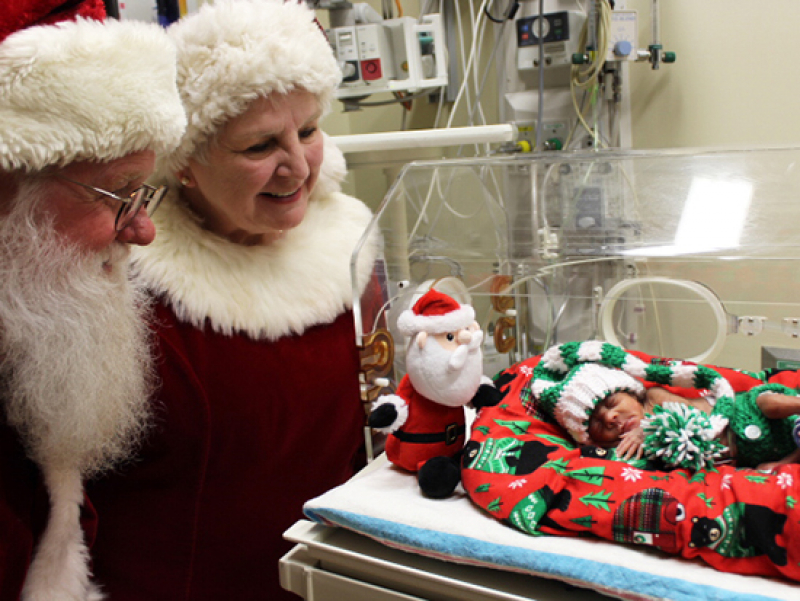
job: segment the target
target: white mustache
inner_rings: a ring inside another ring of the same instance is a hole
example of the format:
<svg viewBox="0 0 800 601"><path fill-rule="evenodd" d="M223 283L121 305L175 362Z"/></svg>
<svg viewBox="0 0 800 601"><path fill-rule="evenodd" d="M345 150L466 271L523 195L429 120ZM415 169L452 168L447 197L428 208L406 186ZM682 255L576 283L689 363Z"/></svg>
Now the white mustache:
<svg viewBox="0 0 800 601"><path fill-rule="evenodd" d="M452 371L459 371L463 368L469 354L477 352L480 348L483 338L483 333L481 330L471 331L471 337L468 343L459 345L453 352L448 364L448 369Z"/></svg>

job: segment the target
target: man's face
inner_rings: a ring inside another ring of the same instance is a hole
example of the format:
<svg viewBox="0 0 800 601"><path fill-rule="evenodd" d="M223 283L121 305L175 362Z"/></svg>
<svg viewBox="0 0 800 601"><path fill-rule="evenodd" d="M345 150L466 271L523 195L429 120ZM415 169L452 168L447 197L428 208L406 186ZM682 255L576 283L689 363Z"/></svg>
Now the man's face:
<svg viewBox="0 0 800 601"><path fill-rule="evenodd" d="M155 228L143 209L122 231L115 231L115 221L120 203L60 177L105 190L126 199L134 190L143 184L154 168L154 153L150 151L140 151L106 163L84 162L72 163L49 177L43 184L41 210L53 219L53 228L67 242L82 251L97 253L109 253L116 243L146 245L154 240Z"/></svg>
<svg viewBox="0 0 800 601"><path fill-rule="evenodd" d="M86 476L99 473L130 457L148 423L153 370L147 322L147 300L128 278L127 243L144 244L152 240L152 223L146 215L137 216L126 229L116 233L114 224L117 208L93 197L92 192L49 173L15 184L0 176L0 191L4 196L0 218L0 354L0 381L4 382L0 406L7 422L18 431L31 458L43 465L78 469ZM90 164L73 165L59 173L69 178L124 194L127 186L137 186L152 167L152 156L148 153L102 165Z"/></svg>

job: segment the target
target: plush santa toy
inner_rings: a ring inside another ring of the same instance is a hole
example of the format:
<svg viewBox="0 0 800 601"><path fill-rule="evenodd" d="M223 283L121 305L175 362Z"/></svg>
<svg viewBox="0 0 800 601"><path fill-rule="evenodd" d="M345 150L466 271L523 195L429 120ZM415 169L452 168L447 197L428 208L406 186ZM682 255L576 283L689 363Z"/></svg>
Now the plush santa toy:
<svg viewBox="0 0 800 601"><path fill-rule="evenodd" d="M431 498L444 498L451 494L460 480L459 460L465 439L465 406L471 403L476 408L496 404L502 396L483 373L481 344L484 336L475 318L474 309L468 305L461 305L447 294L431 289L410 309L403 312L398 318L398 329L409 338L406 359L407 373L401 381L396 394L384 395L375 400L368 422L370 426L388 434L386 453L389 460L403 469L417 473L421 491Z"/></svg>

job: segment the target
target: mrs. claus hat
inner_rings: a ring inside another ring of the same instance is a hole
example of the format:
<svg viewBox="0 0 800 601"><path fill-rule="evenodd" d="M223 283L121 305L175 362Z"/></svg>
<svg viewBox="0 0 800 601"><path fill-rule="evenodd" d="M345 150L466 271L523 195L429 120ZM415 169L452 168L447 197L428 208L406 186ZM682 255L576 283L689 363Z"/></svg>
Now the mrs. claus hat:
<svg viewBox="0 0 800 601"><path fill-rule="evenodd" d="M105 15L102 0L17 0L3 3L0 13L0 169L36 171L52 165L63 165L76 160L112 160L136 151L150 149L160 153L170 151L179 143L186 121L175 83L175 51L172 43L157 25L131 21L102 20Z"/></svg>
<svg viewBox="0 0 800 601"><path fill-rule="evenodd" d="M298 0L219 0L203 5L198 12L187 16L170 26L168 33L178 48L178 85L190 122L180 146L158 170L162 173L176 172L186 166L188 158L212 136L220 125L244 112L254 99L274 93L286 94L300 87L318 96L322 112L327 112L342 76L331 47L315 18L314 11Z"/></svg>
<svg viewBox="0 0 800 601"><path fill-rule="evenodd" d="M468 305L461 305L451 297L432 288L419 299L412 308L402 312L398 318L397 326L405 336L411 336L419 332L425 332L431 334L439 334L456 331L467 327L473 323L475 318L474 309Z"/></svg>
<svg viewBox="0 0 800 601"><path fill-rule="evenodd" d="M590 417L596 405L615 392L628 392L640 398L644 391L644 383L700 389L706 389L710 392L706 397L712 405L722 397L733 398L733 391L729 383L716 371L706 366L680 361L669 361L652 364L645 362L617 346L601 341L568 342L552 347L545 352L535 368L530 385L531 395L539 406L569 432L578 443L585 444L589 439L587 430Z"/></svg>

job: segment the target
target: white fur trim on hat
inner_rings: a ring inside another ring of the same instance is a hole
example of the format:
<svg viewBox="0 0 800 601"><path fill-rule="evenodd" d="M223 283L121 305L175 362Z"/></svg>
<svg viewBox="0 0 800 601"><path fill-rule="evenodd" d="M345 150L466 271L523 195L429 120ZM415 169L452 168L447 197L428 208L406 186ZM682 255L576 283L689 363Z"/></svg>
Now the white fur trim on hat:
<svg viewBox="0 0 800 601"><path fill-rule="evenodd" d="M469 305L460 305L445 295L440 295L449 299L456 308L445 313L433 315L417 313L419 302L413 308L403 311L398 318L397 325L399 330L406 336L411 336L419 332L425 332L431 334L441 334L449 332L454 332L467 327L475 321L475 310ZM435 292L431 289L420 301L424 300L426 296Z"/></svg>
<svg viewBox="0 0 800 601"><path fill-rule="evenodd" d="M198 12L181 19L167 30L178 47L178 85L189 119L189 126L179 148L160 169L174 172L184 167L188 158L212 136L220 125L245 111L254 99L274 93L285 94L299 87L311 92L319 98L322 110L327 112L341 78L341 72L326 37L315 20L315 13L303 3L292 0L219 0L213 4L204 4Z"/></svg>
<svg viewBox="0 0 800 601"><path fill-rule="evenodd" d="M321 132L323 137L323 161L321 165L319 174L311 196L310 201L313 202L318 198L324 198L332 194L341 192L341 183L345 178L347 174L347 169L346 160L341 150L332 139L325 132Z"/></svg>
<svg viewBox="0 0 800 601"><path fill-rule="evenodd" d="M439 334L456 331L467 327L475 321L475 313L473 307L464 304L461 308L441 316L432 316L416 315L410 310L403 311L398 319L398 328L404 335L409 336L422 331L432 334Z"/></svg>
<svg viewBox="0 0 800 601"><path fill-rule="evenodd" d="M158 25L131 21L79 19L54 25L36 26L14 33L0 44L0 169L37 171L51 165L63 165L76 160L113 160L134 152L149 149L162 153L171 151L180 141L186 121L176 87L175 49L172 43Z"/></svg>

